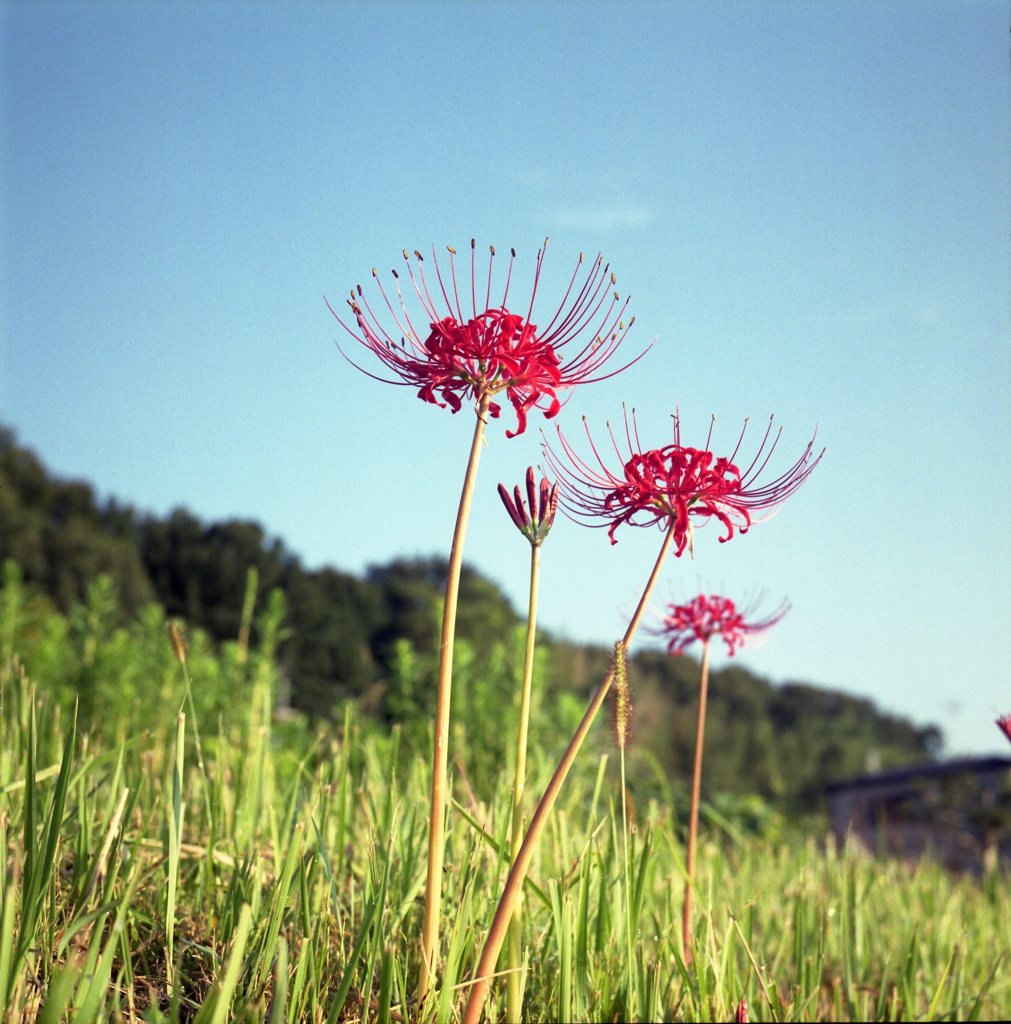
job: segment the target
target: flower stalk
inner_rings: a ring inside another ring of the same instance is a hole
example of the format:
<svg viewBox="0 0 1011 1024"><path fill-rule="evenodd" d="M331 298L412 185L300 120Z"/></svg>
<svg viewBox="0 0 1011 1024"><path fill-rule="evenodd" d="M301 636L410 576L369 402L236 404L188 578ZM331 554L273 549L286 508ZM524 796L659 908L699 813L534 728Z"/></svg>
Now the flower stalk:
<svg viewBox="0 0 1011 1024"><path fill-rule="evenodd" d="M524 830L523 804L526 776L526 764L536 632L536 620L539 579L540 545L532 543L527 631L517 737L516 760L512 804L510 861L515 860L521 846ZM518 1024L522 1019L522 1003L524 986L522 944L522 892L509 927L507 991L507 1007L506 1020L511 1024Z"/></svg>
<svg viewBox="0 0 1011 1024"><path fill-rule="evenodd" d="M613 667L605 676L564 752L534 813L520 848L514 860L499 902L476 970L463 1017L463 1024L478 1024L498 958L536 848L548 817L579 751L610 690L614 677ZM635 635L666 558L675 540L675 523L665 533L660 551L622 641L626 649Z"/></svg>
<svg viewBox="0 0 1011 1024"><path fill-rule="evenodd" d="M457 515L448 567L440 645L429 827L428 861L422 943L422 961L417 994L420 1009L423 1005L434 981L441 910L441 894L445 847L445 821L448 796L448 742L450 717L452 673L457 607L465 539L491 399L486 393L478 403L475 427Z"/></svg>
<svg viewBox="0 0 1011 1024"><path fill-rule="evenodd" d="M668 605L661 628L653 631L668 641L668 653L681 656L695 641L702 644L701 676L689 817L682 924L683 957L686 964L692 962L693 954L691 943L692 898L697 840L711 641L715 637L721 638L726 646L728 655L732 658L739 646L768 632L786 615L790 606L785 600L776 611L762 618L753 617L758 601L740 610L731 599L717 594L700 594L686 603Z"/></svg>
<svg viewBox="0 0 1011 1024"><path fill-rule="evenodd" d="M823 455L813 456L813 437L798 460L784 473L767 483L758 483L778 444L779 434L772 437L772 418L751 461L742 471L735 462L747 429L747 420L730 458L716 458L709 449L711 430L703 450L681 445L680 416L674 416L674 443L661 449L643 450L633 416L625 419L625 441L630 453L618 473L608 470L586 429L593 455L592 462L581 459L558 429L560 453L544 443L545 459L562 489L562 503L571 518L610 520L609 536L613 544L617 525L662 526L665 532L662 547L622 641L626 649L634 637L666 556L673 549L676 556L693 549L694 519L715 519L725 528L722 543L748 531L761 514L772 515L806 480ZM508 876L477 967L463 1018L464 1024L477 1024L503 942L535 849L553 805L590 728L615 679L613 666L596 692L540 800ZM619 442L608 428L616 455L622 458Z"/></svg>
<svg viewBox="0 0 1011 1024"><path fill-rule="evenodd" d="M523 806L536 633L536 622L539 581L540 549L554 522L558 502L557 487L544 478L537 484L533 468L529 467L526 474L526 504L518 485L511 496L503 484L499 484L498 489L503 504L513 523L530 543L531 557L527 628L520 702L512 802L510 860L514 860L521 846L524 828ZM508 967L507 984L507 1021L511 1024L519 1024L522 1018L523 983L522 930L522 892L509 927L507 954Z"/></svg>

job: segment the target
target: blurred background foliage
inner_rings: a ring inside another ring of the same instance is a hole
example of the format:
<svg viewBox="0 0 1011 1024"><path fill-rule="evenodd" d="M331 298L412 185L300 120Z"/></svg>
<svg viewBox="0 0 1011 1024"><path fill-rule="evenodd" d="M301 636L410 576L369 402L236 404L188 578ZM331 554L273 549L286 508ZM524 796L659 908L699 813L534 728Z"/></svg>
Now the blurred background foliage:
<svg viewBox="0 0 1011 1024"><path fill-rule="evenodd" d="M194 669L192 695L200 721L213 721L236 699L235 686L256 676L258 658L273 673L275 714L289 731L309 735L341 717L347 703L383 730L398 722L405 754L427 757L446 562L440 558L402 559L370 567L362 579L330 567L312 571L256 522L235 520L207 524L182 508L161 519L110 499L101 502L87 483L57 480L9 430L0 428L0 611L1 665L16 652L39 692L67 706L78 698L83 730L151 729L171 719L179 705L178 672L165 632L169 619L183 620ZM784 801L783 807L810 806L825 783L865 771L928 761L940 755L941 732L882 712L870 701L800 682L775 685L734 664L712 674L707 721L706 795ZM525 623L493 582L466 567L461 584L457 665L454 681L454 750L467 753L456 769L480 797L510 762ZM635 706L630 772L636 798L683 797L692 755L698 676L697 661L645 649L630 659ZM535 748L560 752L609 662L609 647L573 644L544 633L539 643L533 728ZM598 754L611 747L605 720L593 733Z"/></svg>

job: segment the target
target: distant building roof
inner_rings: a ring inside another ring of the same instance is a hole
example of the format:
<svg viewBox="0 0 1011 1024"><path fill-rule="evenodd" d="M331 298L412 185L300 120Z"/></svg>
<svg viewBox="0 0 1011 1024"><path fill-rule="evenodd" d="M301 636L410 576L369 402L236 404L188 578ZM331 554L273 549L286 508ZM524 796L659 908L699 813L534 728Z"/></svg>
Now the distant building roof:
<svg viewBox="0 0 1011 1024"><path fill-rule="evenodd" d="M834 794L846 790L862 790L893 786L919 779L937 779L970 773L976 775L1004 770L1011 770L1011 758L996 756L988 757L964 758L941 762L933 762L910 767L872 774L867 774L828 784L823 788L827 794Z"/></svg>

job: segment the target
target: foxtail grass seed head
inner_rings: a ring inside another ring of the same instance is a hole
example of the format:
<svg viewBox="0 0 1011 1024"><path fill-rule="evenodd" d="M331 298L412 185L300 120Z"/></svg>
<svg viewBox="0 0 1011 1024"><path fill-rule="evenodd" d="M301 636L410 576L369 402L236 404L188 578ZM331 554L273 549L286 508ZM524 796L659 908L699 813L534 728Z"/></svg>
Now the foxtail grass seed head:
<svg viewBox="0 0 1011 1024"><path fill-rule="evenodd" d="M621 640L614 644L612 667L614 677L612 687L612 725L616 746L622 750L626 748L631 738L633 708L626 661L626 646Z"/></svg>
<svg viewBox="0 0 1011 1024"><path fill-rule="evenodd" d="M1007 714L998 717L996 720L997 725L1008 739L1011 742L1011 714Z"/></svg>
<svg viewBox="0 0 1011 1024"><path fill-rule="evenodd" d="M172 620L168 624L167 628L169 637L174 653L180 664L185 667L187 659L187 652L182 630L180 625L176 620Z"/></svg>
<svg viewBox="0 0 1011 1024"><path fill-rule="evenodd" d="M558 491L557 484L551 485L547 478L543 478L537 483L533 467L529 467L526 474L526 504L518 484L514 489L511 496L504 484L498 484L498 493L508 513L514 524L533 546L540 546L548 534L554 522L558 503Z"/></svg>

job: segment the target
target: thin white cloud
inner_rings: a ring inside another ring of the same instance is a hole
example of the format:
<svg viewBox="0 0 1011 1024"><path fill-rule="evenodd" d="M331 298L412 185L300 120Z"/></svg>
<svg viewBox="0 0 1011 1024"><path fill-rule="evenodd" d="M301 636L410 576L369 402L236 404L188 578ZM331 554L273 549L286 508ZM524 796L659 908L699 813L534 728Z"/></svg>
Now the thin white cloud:
<svg viewBox="0 0 1011 1024"><path fill-rule="evenodd" d="M807 309L801 317L802 321L820 326L829 323L861 327L896 322L911 323L924 328L936 327L950 318L951 312L945 305L934 299L912 297L907 300L898 299L892 302L853 304L844 307L814 308Z"/></svg>
<svg viewBox="0 0 1011 1024"><path fill-rule="evenodd" d="M647 227L653 222L653 214L651 210L639 205L624 205L605 207L561 207L552 211L550 218L558 227L584 230L603 231L622 229L637 229Z"/></svg>

